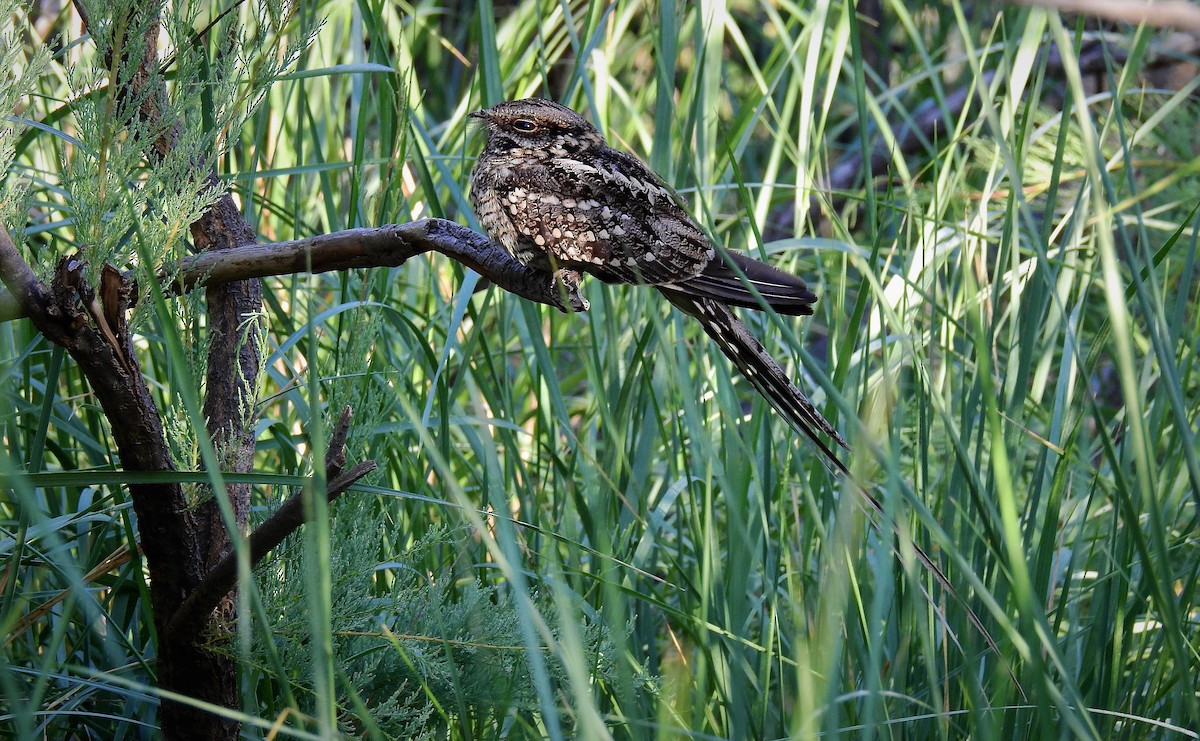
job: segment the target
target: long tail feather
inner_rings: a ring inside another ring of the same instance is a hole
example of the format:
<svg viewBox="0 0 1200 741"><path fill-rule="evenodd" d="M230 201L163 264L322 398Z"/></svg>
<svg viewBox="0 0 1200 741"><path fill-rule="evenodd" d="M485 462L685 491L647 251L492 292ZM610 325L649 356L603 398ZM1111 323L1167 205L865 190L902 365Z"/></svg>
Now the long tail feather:
<svg viewBox="0 0 1200 741"><path fill-rule="evenodd" d="M820 413L741 321L736 318L730 308L716 299L696 296L660 286L659 290L680 310L696 318L705 331L747 380L821 456L825 464L846 475L847 469L824 438L830 438L839 446L849 452L850 448L844 439Z"/></svg>
<svg viewBox="0 0 1200 741"><path fill-rule="evenodd" d="M840 460L822 436L829 438L846 451L851 449L844 439L820 413L728 306L713 298L698 296L659 286L659 290L680 310L696 318L706 332L746 379L785 419L821 457L823 463L833 471L840 472L862 498L872 521L878 526L884 514L882 503L854 480L845 464ZM1019 692L1024 696L1024 691L996 642L973 609L962 597L936 562L921 548L914 543L913 548L918 559L941 587L965 608L969 620L1004 664ZM941 618L950 636L957 645L958 640L943 616ZM901 556L898 546L893 541L892 549ZM936 604L931 596L925 592L931 604Z"/></svg>

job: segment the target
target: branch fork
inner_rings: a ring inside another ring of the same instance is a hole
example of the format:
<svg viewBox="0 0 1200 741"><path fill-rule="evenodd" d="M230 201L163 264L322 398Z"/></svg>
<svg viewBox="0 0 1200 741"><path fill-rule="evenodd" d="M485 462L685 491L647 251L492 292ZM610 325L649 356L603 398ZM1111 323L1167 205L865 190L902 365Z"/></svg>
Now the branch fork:
<svg viewBox="0 0 1200 741"><path fill-rule="evenodd" d="M231 552L223 557L184 601L168 622L168 640L181 640L193 636L209 622L209 617L222 601L237 585L237 553ZM311 513L305 512L305 492L301 487L248 536L246 544L249 550L250 570L255 569L267 554L312 517ZM327 501L332 502L354 484L378 467L374 461L368 460L346 469L345 445L352 417L351 407L345 406L331 436L325 459L327 486Z"/></svg>

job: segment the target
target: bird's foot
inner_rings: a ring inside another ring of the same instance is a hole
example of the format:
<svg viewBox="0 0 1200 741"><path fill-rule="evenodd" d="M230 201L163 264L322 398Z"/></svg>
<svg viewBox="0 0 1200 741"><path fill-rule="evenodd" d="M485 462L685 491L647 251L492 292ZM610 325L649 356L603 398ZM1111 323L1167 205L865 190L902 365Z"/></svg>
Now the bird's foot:
<svg viewBox="0 0 1200 741"><path fill-rule="evenodd" d="M562 298L563 310L572 313L584 312L590 310L590 304L581 292L581 287L583 275L576 270L563 268L555 271L553 277L554 283Z"/></svg>

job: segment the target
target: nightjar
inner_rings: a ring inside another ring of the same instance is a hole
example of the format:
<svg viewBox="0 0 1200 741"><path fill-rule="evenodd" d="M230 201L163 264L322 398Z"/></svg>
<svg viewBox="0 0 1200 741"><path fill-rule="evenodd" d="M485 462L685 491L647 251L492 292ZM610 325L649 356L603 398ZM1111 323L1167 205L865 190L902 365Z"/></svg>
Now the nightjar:
<svg viewBox="0 0 1200 741"><path fill-rule="evenodd" d="M747 256L717 249L684 208L678 195L637 158L609 146L598 129L573 110L549 100L529 99L506 102L469 114L483 123L488 140L472 172L470 198L485 233L522 263L550 271L571 270L589 274L607 282L652 285L680 310L694 317L749 382L827 459L826 463L846 474L846 469L822 436L849 450L844 438L831 426L731 310L731 306L760 309L765 305L787 315L811 315L816 298L802 279Z"/></svg>

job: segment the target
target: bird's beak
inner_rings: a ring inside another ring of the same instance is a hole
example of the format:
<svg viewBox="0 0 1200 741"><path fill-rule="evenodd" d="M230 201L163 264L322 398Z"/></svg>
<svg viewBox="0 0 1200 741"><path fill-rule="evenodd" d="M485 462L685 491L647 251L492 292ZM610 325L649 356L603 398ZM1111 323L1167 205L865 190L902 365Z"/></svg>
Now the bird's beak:
<svg viewBox="0 0 1200 741"><path fill-rule="evenodd" d="M480 109L469 113L468 116L470 118L482 120L486 121L490 119L488 111L484 109Z"/></svg>

